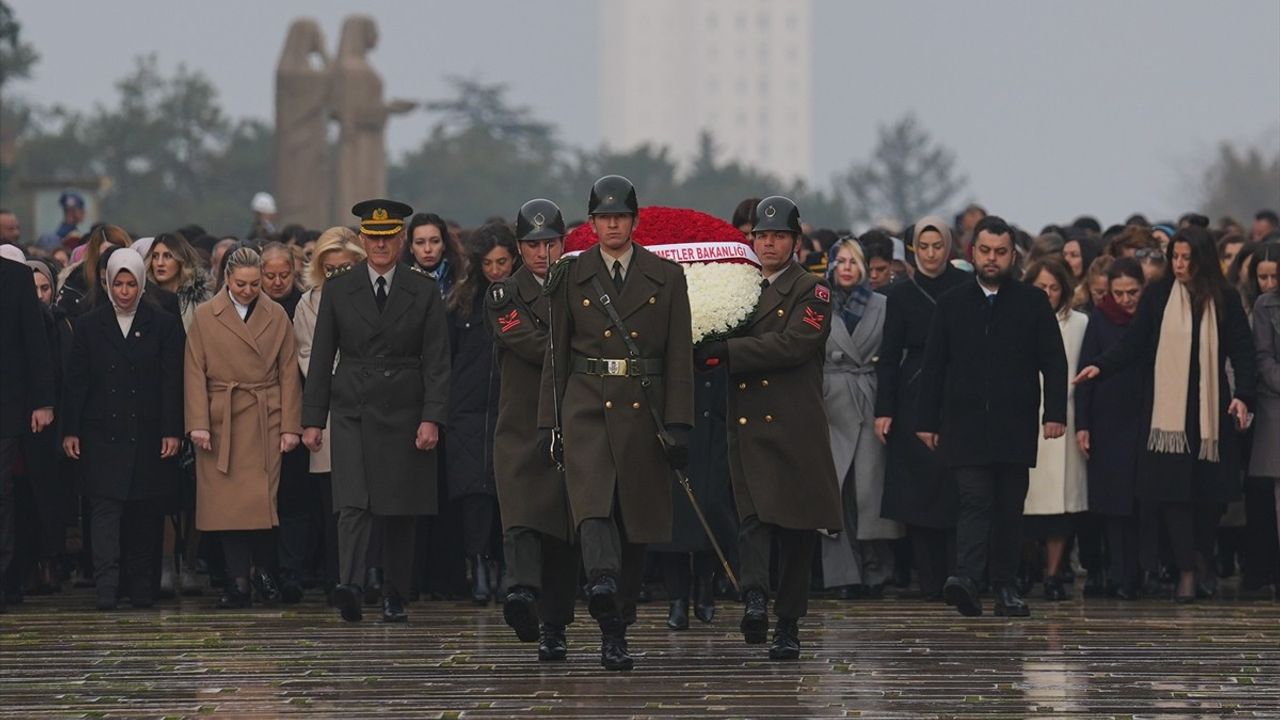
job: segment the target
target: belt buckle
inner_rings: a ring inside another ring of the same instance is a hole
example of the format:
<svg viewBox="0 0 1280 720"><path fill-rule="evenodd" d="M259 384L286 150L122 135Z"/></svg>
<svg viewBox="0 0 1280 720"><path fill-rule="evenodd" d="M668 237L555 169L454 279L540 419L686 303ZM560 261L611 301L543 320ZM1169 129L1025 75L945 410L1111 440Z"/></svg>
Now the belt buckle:
<svg viewBox="0 0 1280 720"><path fill-rule="evenodd" d="M613 376L623 376L627 375L628 367L628 363L626 359L606 359L606 366L608 375Z"/></svg>

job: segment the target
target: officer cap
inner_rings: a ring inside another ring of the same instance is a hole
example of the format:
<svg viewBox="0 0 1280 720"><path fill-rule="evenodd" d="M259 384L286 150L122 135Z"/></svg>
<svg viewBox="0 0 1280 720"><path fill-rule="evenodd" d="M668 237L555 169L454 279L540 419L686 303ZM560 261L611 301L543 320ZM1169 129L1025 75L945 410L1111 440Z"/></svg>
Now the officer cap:
<svg viewBox="0 0 1280 720"><path fill-rule="evenodd" d="M351 212L360 219L360 233L371 236L387 236L399 233L404 227L405 219L413 214L413 209L409 205L399 202L383 199L371 199L357 203L353 206Z"/></svg>
<svg viewBox="0 0 1280 720"><path fill-rule="evenodd" d="M638 203L634 185L625 177L618 175L607 175L596 180L591 189L589 200L588 215L611 214L638 214Z"/></svg>
<svg viewBox="0 0 1280 720"><path fill-rule="evenodd" d="M523 203L518 213L516 227L516 237L518 241L548 241L563 237L566 230L562 213L558 205L551 200L536 198Z"/></svg>
<svg viewBox="0 0 1280 720"><path fill-rule="evenodd" d="M790 232L799 235L802 231L799 210L793 201L783 196L771 196L763 199L757 206L756 214L757 220L751 232L774 231Z"/></svg>

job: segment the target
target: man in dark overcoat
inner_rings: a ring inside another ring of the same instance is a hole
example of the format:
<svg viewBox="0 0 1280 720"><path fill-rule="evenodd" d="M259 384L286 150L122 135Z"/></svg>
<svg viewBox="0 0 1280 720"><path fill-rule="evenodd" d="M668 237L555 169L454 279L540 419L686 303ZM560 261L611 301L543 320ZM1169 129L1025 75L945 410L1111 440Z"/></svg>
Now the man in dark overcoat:
<svg viewBox="0 0 1280 720"><path fill-rule="evenodd" d="M539 661L554 661L566 658L565 626L572 622L578 572L578 562L563 475L540 449L542 434L536 422L547 342L549 300L542 292L548 269L561 256L565 226L560 208L550 200L534 199L523 204L517 216L516 233L522 265L511 277L492 285L486 298L486 318L495 340L502 372L496 428L494 467L502 522L509 591L504 602L504 618L522 641L539 641Z"/></svg>
<svg viewBox="0 0 1280 720"><path fill-rule="evenodd" d="M351 211L361 219L359 236L369 258L345 273L328 279L318 312L311 359L312 368L336 368L332 373L312 372L305 387L303 407L304 442L313 452L319 449L327 416L331 418L333 507L338 514L339 582L332 599L346 621L361 619L362 581L366 574L366 555L375 514L384 518L383 563L383 620L390 623L408 620L402 604L409 591L412 573L416 516L437 512L436 446L446 415L450 370L445 310L434 280L399 261L405 240L404 220L413 210L403 203L378 199L358 203Z"/></svg>
<svg viewBox="0 0 1280 720"><path fill-rule="evenodd" d="M922 368L916 436L930 449L940 452L953 471L959 498L957 525L957 573L944 584L944 600L965 615L974 616L983 612L977 587L986 572L996 593L995 614L1021 618L1030 612L1016 588L1015 577L1021 550L1023 509L1028 485L1028 469L1036 465L1043 377L1043 437L1056 439L1065 433L1067 392L1067 360L1056 316L1043 291L1013 279L1015 249L1012 229L998 216L986 216L976 226L973 247L976 280L951 289L939 297Z"/></svg>
<svg viewBox="0 0 1280 720"><path fill-rule="evenodd" d="M693 421L692 332L687 286L682 268L634 243L631 237L639 213L635 190L628 179L613 174L596 180L589 199L589 216L600 242L571 261L561 261L549 275L554 333L543 368L539 426L545 430L563 429L553 448L563 439L563 458L572 516L578 530L588 582L589 610L602 629L602 666L623 671L633 666L625 641L625 624L633 620L643 572L645 544L669 541L672 529L672 467L682 468L688 461L688 435Z"/></svg>
<svg viewBox="0 0 1280 720"><path fill-rule="evenodd" d="M765 643L768 631L767 599L769 590L771 545L777 539L779 588L774 610L778 620L769 655L774 660L797 659L800 647L798 622L807 612L811 566L819 530L841 531L843 507L831 450L829 429L823 402L823 361L831 323L830 288L794 260L801 228L798 208L787 198L775 195L759 202L751 239L766 284L744 335L700 347L696 362L703 366L728 364L728 413L730 470L740 521L739 549L745 605L741 628L747 644Z"/></svg>

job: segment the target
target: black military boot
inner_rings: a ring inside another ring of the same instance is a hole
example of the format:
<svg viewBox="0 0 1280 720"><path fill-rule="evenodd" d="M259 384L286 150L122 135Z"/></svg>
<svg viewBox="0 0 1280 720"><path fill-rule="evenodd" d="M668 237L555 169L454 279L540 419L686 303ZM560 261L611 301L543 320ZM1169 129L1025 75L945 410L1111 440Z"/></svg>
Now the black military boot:
<svg viewBox="0 0 1280 720"><path fill-rule="evenodd" d="M714 620L715 612L715 599L713 577L709 574L695 579L694 599L695 607L694 613L698 620L704 623L710 623Z"/></svg>
<svg viewBox="0 0 1280 720"><path fill-rule="evenodd" d="M670 601L669 613L667 624L668 628L672 630L687 630L689 626L689 600L682 598Z"/></svg>
<svg viewBox="0 0 1280 720"><path fill-rule="evenodd" d="M628 651L625 635L626 625L619 619L600 621L602 635L601 650L601 664L604 669L614 671L626 671L633 669L634 663Z"/></svg>
<svg viewBox="0 0 1280 720"><path fill-rule="evenodd" d="M383 573L381 568L375 567L368 567L366 573L365 584L363 594L363 604L366 606L376 606L380 604L382 597Z"/></svg>
<svg viewBox="0 0 1280 720"><path fill-rule="evenodd" d="M503 606L504 621L514 630L520 642L534 642L539 640L539 624L536 606L536 595L530 588L523 586L514 586L506 597Z"/></svg>
<svg viewBox="0 0 1280 720"><path fill-rule="evenodd" d="M282 598L282 593L273 574L269 570L259 569L252 575L252 582L253 588L256 592L259 602L270 605L280 602Z"/></svg>
<svg viewBox="0 0 1280 720"><path fill-rule="evenodd" d="M1031 613L1028 606L1013 586L1002 586L997 589L996 598L993 611L996 616L1007 617L1029 617Z"/></svg>
<svg viewBox="0 0 1280 720"><path fill-rule="evenodd" d="M588 607L591 617L602 623L606 621L618 619L620 615L617 599L617 581L612 575L602 574L595 578L588 587L587 592Z"/></svg>
<svg viewBox="0 0 1280 720"><path fill-rule="evenodd" d="M744 612L740 627L746 644L762 644L766 642L769 624L767 612L767 600L763 591L756 589L750 589L746 591L744 602Z"/></svg>
<svg viewBox="0 0 1280 720"><path fill-rule="evenodd" d="M798 623L797 619L779 618L776 626L773 640L769 652L770 660L794 660L799 658L800 643L798 635Z"/></svg>
<svg viewBox="0 0 1280 720"><path fill-rule="evenodd" d="M548 662L564 661L567 656L567 643L564 626L547 623L541 626L541 632L539 640L538 655L539 661Z"/></svg>

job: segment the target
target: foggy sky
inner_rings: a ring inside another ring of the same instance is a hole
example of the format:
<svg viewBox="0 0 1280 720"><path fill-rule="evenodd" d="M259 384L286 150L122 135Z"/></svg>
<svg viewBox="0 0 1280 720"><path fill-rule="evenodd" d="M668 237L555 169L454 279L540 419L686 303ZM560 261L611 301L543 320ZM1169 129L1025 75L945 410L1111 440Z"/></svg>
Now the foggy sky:
<svg viewBox="0 0 1280 720"><path fill-rule="evenodd" d="M954 150L970 182L966 197L1034 230L1048 222L1067 221L1084 211L1109 224L1136 210L1166 218L1195 202L1197 173L1221 139L1280 148L1280 3L1273 0L1160 0L956 3L943 0L885 3L814 0L815 185L824 186L853 159L869 156L877 127L913 109L933 136ZM349 3L336 0L225 0L218 2L142 0L84 3L59 0L10 0L26 38L42 55L31 80L13 84L11 91L34 101L83 109L115 99L114 82L131 70L135 56L154 52L167 73L181 62L210 76L230 117L272 118L274 70L288 25L299 15L319 19L332 55L343 16L356 12L372 14L380 27L380 44L370 57L384 78L387 96L421 100L446 96L450 74L510 83L510 99L559 126L562 141L594 147L609 135L598 123L595 56L602 43L592 0L493 0ZM387 136L392 158L423 141L434 119L421 112L391 119Z"/></svg>

